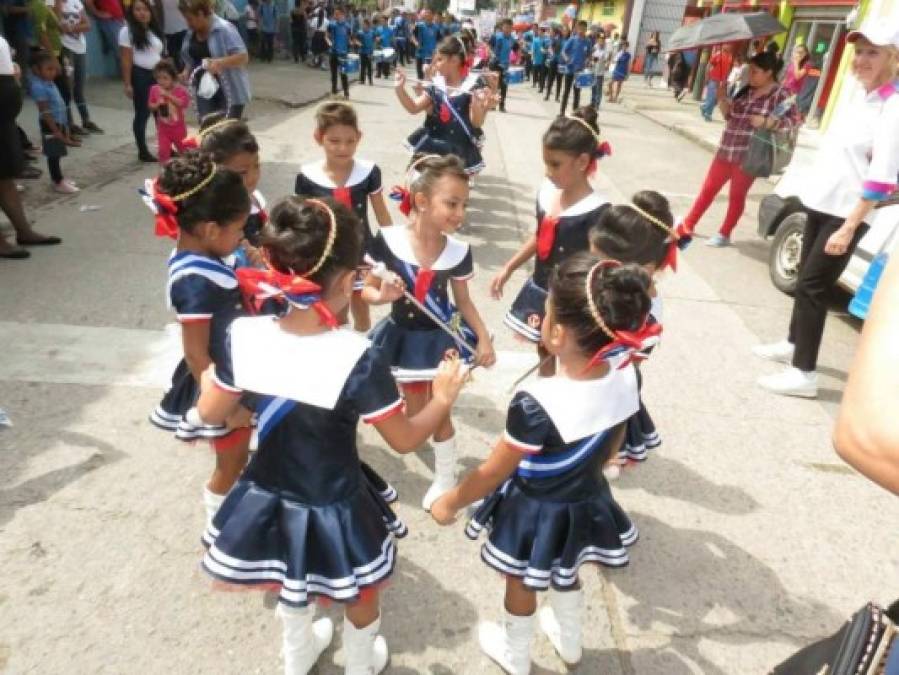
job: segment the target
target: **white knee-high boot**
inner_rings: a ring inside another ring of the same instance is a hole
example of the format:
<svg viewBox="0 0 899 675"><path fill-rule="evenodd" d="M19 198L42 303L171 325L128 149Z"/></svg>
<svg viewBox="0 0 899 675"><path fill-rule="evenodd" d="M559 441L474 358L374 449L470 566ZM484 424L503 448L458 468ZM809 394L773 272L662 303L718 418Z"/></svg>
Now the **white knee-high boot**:
<svg viewBox="0 0 899 675"><path fill-rule="evenodd" d="M429 511L433 503L443 494L455 486L456 476L456 438L454 436L444 441L431 441L434 452L435 461L434 478L422 501L423 510Z"/></svg>
<svg viewBox="0 0 899 675"><path fill-rule="evenodd" d="M329 618L323 618L313 622L314 611L313 607L295 608L279 603L277 613L283 624L283 639L282 654L284 661L284 675L306 675L316 662L321 654L331 642L333 635L333 624Z"/></svg>
<svg viewBox="0 0 899 675"><path fill-rule="evenodd" d="M531 666L530 647L531 639L533 634L535 615L523 616L516 616L511 614L503 607L501 623L481 622L478 627L478 637L482 650L508 673L512 675L528 675Z"/></svg>
<svg viewBox="0 0 899 675"><path fill-rule="evenodd" d="M381 636L377 634L380 626L380 616L374 622L362 628L356 628L348 618L344 617L344 631L343 635L345 658L345 675L376 675L384 670L387 664L389 656L386 640Z"/></svg>
<svg viewBox="0 0 899 675"><path fill-rule="evenodd" d="M576 665L582 658L582 632L584 609L584 589L562 592L552 589L549 592L549 603L540 609L538 613L539 622L542 630L547 636L562 660L569 665Z"/></svg>
<svg viewBox="0 0 899 675"><path fill-rule="evenodd" d="M206 513L206 526L209 526L224 500L227 495L222 495L212 492L208 487L204 485L203 492L203 501Z"/></svg>

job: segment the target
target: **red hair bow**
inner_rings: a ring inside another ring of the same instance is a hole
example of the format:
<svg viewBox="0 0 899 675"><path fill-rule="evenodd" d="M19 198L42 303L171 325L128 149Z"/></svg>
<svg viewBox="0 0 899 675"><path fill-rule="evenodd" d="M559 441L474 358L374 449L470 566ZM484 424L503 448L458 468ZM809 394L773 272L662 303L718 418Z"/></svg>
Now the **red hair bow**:
<svg viewBox="0 0 899 675"><path fill-rule="evenodd" d="M611 145L606 141L597 144L596 153L588 165L587 170L588 175L592 175L597 170L598 160L611 155L612 153Z"/></svg>
<svg viewBox="0 0 899 675"><path fill-rule="evenodd" d="M549 257L555 241L556 231L559 221L559 217L553 217L545 214L538 227L537 234L537 246L536 251L537 255L540 260L545 260Z"/></svg>
<svg viewBox="0 0 899 675"><path fill-rule="evenodd" d="M398 208L403 215L408 217L411 213L412 209L411 194L407 188L400 186L394 186L391 191L390 198L399 203Z"/></svg>
<svg viewBox="0 0 899 675"><path fill-rule="evenodd" d="M186 137L182 142L182 148L185 150L195 150L199 149L200 145L199 141L197 137Z"/></svg>
<svg viewBox="0 0 899 675"><path fill-rule="evenodd" d="M236 270L239 286L243 294L257 311L267 299L282 298L301 308L311 307L319 316L321 324L335 329L338 325L338 321L330 309L322 300L320 286L300 276L282 273L270 268L264 269L248 267Z"/></svg>
<svg viewBox="0 0 899 675"><path fill-rule="evenodd" d="M177 239L179 230L176 216L178 212L178 207L168 194L160 190L158 184L158 179L153 181L152 190L152 199L155 212L155 235L161 237L169 237L173 239Z"/></svg>
<svg viewBox="0 0 899 675"><path fill-rule="evenodd" d="M351 192L350 188L344 187L338 187L333 190L333 198L338 202L344 205L349 209L353 208Z"/></svg>
<svg viewBox="0 0 899 675"><path fill-rule="evenodd" d="M610 356L626 353L626 357L618 368L622 369L634 361L643 359L637 353L645 348L647 341L660 335L662 331L662 324L645 321L638 331L614 331L615 339L598 350L589 361L585 369L588 370Z"/></svg>

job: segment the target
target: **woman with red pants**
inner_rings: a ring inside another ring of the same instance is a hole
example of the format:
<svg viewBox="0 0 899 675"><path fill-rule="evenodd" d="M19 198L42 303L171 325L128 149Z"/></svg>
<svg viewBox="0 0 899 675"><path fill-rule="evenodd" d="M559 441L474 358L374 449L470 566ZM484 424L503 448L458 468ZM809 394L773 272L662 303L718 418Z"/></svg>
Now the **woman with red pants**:
<svg viewBox="0 0 899 675"><path fill-rule="evenodd" d="M763 52L750 59L749 85L729 100L722 96L719 100L719 108L725 117L726 125L715 157L709 169L700 192L683 223L683 229L690 233L726 183L730 182L727 212L718 234L708 239L707 246L722 247L730 245L730 237L744 211L747 194L755 178L744 172L741 166L747 153L753 130L759 128L784 131L791 129L802 120L794 102L788 100L791 94L779 85L776 78L782 64L781 60L769 52Z"/></svg>

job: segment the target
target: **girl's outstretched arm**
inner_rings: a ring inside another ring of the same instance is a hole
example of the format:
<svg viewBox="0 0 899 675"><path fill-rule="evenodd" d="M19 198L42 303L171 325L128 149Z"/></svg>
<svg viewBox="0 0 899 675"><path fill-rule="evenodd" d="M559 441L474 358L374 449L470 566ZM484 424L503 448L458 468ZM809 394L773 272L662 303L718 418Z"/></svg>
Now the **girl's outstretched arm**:
<svg viewBox="0 0 899 675"><path fill-rule="evenodd" d="M371 205L378 223L379 227L385 227L393 224L392 219L390 215L384 198L383 191L369 195Z"/></svg>
<svg viewBox="0 0 899 675"><path fill-rule="evenodd" d="M405 110L411 114L416 114L429 110L431 105L430 97L424 94L413 99L406 90L405 86L406 82L406 77L404 72L400 68L396 72L395 89L398 99Z"/></svg>
<svg viewBox="0 0 899 675"><path fill-rule="evenodd" d="M535 255L537 246L536 233L527 239L517 253L508 261L494 278L491 283L490 289L492 297L497 300L502 298L503 289L510 276L521 266Z"/></svg>
<svg viewBox="0 0 899 675"><path fill-rule="evenodd" d="M452 523L460 510L491 493L509 477L513 474L522 458L522 453L501 439L497 442L488 458L478 467L466 475L458 485L440 497L431 507L431 515L438 524L445 525Z"/></svg>
<svg viewBox="0 0 899 675"><path fill-rule="evenodd" d="M478 339L477 352L475 361L477 365L487 367L494 365L496 361L496 355L491 341L489 332L470 296L467 281L451 279L451 285L456 306L462 317L475 333Z"/></svg>

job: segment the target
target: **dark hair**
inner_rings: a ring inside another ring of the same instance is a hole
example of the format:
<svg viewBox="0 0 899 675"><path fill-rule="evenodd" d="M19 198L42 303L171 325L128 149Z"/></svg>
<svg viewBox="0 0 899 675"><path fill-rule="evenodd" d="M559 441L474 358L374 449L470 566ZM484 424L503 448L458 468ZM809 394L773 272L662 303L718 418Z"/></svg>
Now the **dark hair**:
<svg viewBox="0 0 899 675"><path fill-rule="evenodd" d="M315 116L316 132L323 133L329 128L335 126L349 126L359 131L358 118L355 109L348 103L337 101L322 104L317 110Z"/></svg>
<svg viewBox="0 0 899 675"><path fill-rule="evenodd" d="M590 106L584 106L574 111L573 116L585 122L587 126L577 120L561 116L555 119L543 136L543 144L545 148L563 152L577 156L581 154L586 154L592 158L598 155L598 145L597 137L599 130L597 119L597 111ZM595 133L589 132L588 127Z"/></svg>
<svg viewBox="0 0 899 675"><path fill-rule="evenodd" d="M770 72L775 79L783 66L783 60L773 53L769 51L762 51L750 58L749 63L765 71Z"/></svg>
<svg viewBox="0 0 899 675"><path fill-rule="evenodd" d="M502 27L511 26L513 25L513 21L509 18L506 18L501 21L501 25Z"/></svg>
<svg viewBox="0 0 899 675"><path fill-rule="evenodd" d="M583 20L579 20L577 23L577 28L586 30L588 28L588 24L587 21Z"/></svg>
<svg viewBox="0 0 899 675"><path fill-rule="evenodd" d="M311 269L318 263L325 249L330 232L330 216L324 209L300 196L290 196L282 199L274 205L260 233L260 244L265 251L272 266L280 272L302 274ZM319 199L334 213L337 231L330 253L321 266L309 279L325 287L339 271L354 270L358 264L362 248L362 224L352 210L330 198Z"/></svg>
<svg viewBox="0 0 899 675"><path fill-rule="evenodd" d="M212 129L213 126L228 119L225 113L215 112L204 116L200 128L200 134L201 140L200 149L210 154L216 163L222 164L227 162L236 155L244 152L254 154L259 152L259 145L245 122L234 120Z"/></svg>
<svg viewBox="0 0 899 675"><path fill-rule="evenodd" d="M586 279L592 268L599 262L599 258L589 253L580 252L573 255L558 266L551 277L550 288L552 315L555 322L573 331L578 345L586 355L591 355L613 340L600 327L591 313L587 295ZM650 277L639 265L625 264L617 266L603 266L594 273L590 290L594 304L606 326L611 330L633 331L639 329L645 321L650 308L651 301L649 295Z"/></svg>
<svg viewBox="0 0 899 675"><path fill-rule="evenodd" d="M458 57L463 66L468 52L468 47L464 43L464 38L459 35L452 35L444 38L439 44L437 48L437 53L448 58Z"/></svg>
<svg viewBox="0 0 899 675"><path fill-rule="evenodd" d="M649 220L641 214L631 204L617 204L604 209L595 224L590 228L589 235L591 248L609 258L628 263L661 265L667 255L670 235L657 224ZM632 204L670 227L675 223L667 198L657 192L648 190L636 193L632 198Z"/></svg>
<svg viewBox="0 0 899 675"><path fill-rule="evenodd" d="M161 60L154 66L153 70L154 76L163 73L169 75L176 83L178 79L178 72L175 66L171 60L165 58Z"/></svg>
<svg viewBox="0 0 899 675"><path fill-rule="evenodd" d="M429 196L436 182L446 176L453 177L468 183L471 177L466 173L462 160L455 155L435 156L429 156L419 153L412 157L409 167L418 175L410 181L409 190L413 195L420 192Z"/></svg>
<svg viewBox="0 0 899 675"><path fill-rule="evenodd" d="M200 223L210 221L223 225L248 214L250 209L250 199L239 173L217 167L213 158L208 152L190 151L169 161L163 168L158 180L160 190L171 197L189 192L205 181L213 173L213 177L206 185L190 196L177 202L177 220L180 229L192 234L195 226Z"/></svg>
<svg viewBox="0 0 899 675"><path fill-rule="evenodd" d="M56 61L56 57L49 51L42 49L32 52L30 59L30 63L33 68L39 68L44 64L50 61Z"/></svg>
<svg viewBox="0 0 899 675"><path fill-rule="evenodd" d="M150 32L155 33L164 45L165 43L164 39L160 37L162 32L156 24L156 19L151 6L149 0L132 0L127 9L126 16L127 23L132 45L134 49L147 49L150 45ZM150 15L150 22L145 26L137 21L134 15L134 10L138 1L144 4Z"/></svg>
<svg viewBox="0 0 899 675"><path fill-rule="evenodd" d="M183 13L187 13L196 15L201 14L209 16L213 13L213 5L212 0L179 0L178 5L178 9Z"/></svg>

